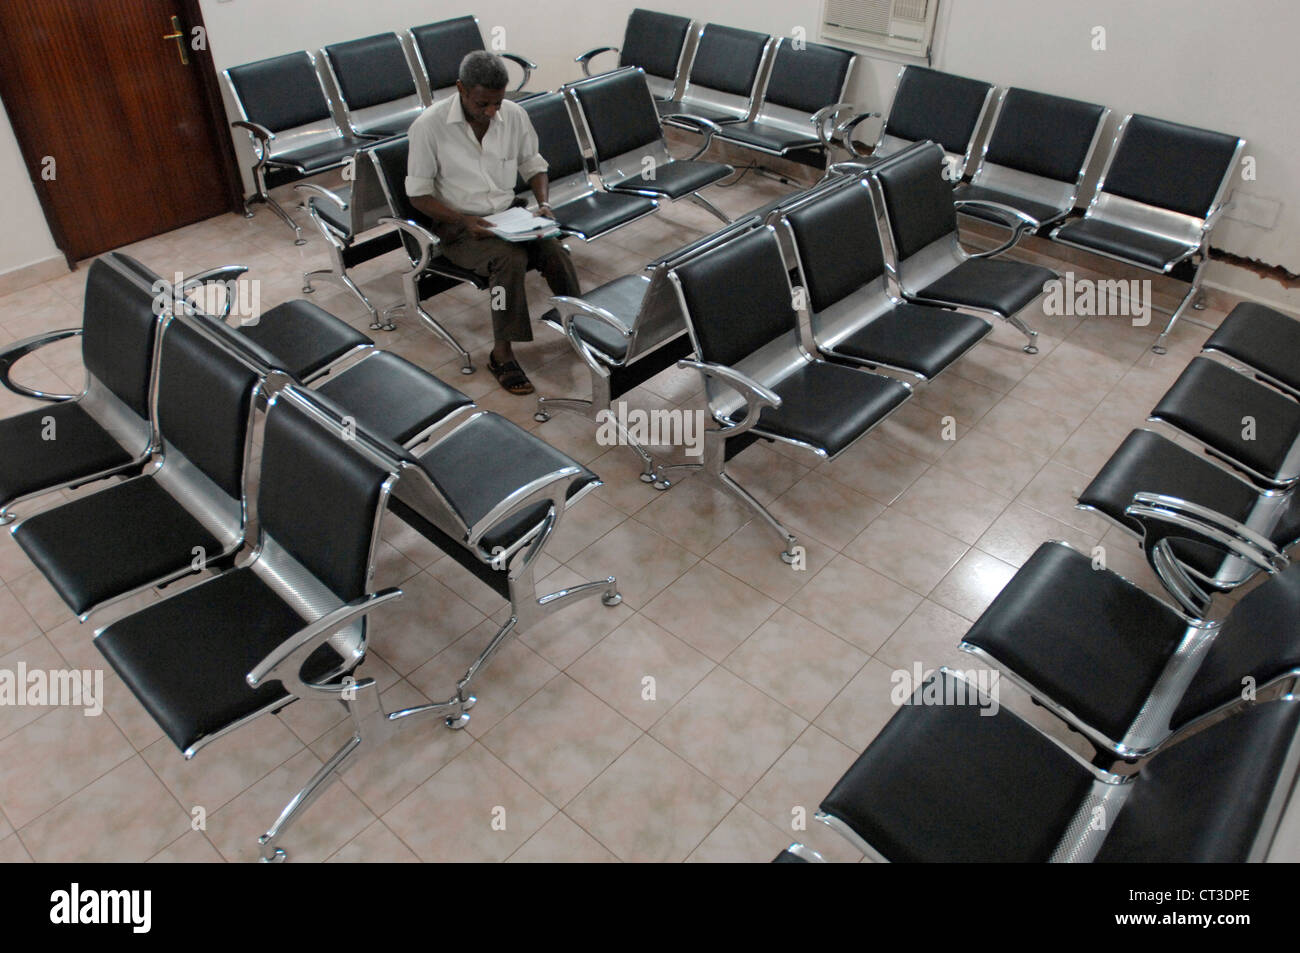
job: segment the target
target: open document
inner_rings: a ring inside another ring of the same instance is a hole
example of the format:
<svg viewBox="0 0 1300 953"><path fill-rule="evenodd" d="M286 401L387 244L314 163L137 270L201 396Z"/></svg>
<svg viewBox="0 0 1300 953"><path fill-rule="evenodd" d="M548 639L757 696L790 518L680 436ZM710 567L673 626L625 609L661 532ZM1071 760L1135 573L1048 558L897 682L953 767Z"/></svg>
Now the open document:
<svg viewBox="0 0 1300 953"><path fill-rule="evenodd" d="M518 242L556 235L560 232L554 220L536 216L525 207L515 207L486 217L486 220L492 224L494 234L509 241Z"/></svg>

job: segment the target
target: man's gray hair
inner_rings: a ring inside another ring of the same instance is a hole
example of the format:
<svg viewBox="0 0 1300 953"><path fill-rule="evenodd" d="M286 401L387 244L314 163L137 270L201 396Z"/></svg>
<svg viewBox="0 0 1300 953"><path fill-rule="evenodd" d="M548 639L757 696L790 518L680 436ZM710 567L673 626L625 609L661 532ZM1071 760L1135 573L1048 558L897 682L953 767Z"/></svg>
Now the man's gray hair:
<svg viewBox="0 0 1300 953"><path fill-rule="evenodd" d="M467 91L477 87L495 90L504 90L508 84L508 73L504 61L498 56L484 50L469 52L462 60L459 69L458 79Z"/></svg>

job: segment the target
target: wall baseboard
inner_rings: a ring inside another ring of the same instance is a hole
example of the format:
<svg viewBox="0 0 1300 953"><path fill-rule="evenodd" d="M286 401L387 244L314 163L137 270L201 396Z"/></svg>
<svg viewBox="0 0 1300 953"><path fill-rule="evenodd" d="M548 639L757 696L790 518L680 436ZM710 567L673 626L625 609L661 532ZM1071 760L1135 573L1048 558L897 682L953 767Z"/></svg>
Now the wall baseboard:
<svg viewBox="0 0 1300 953"><path fill-rule="evenodd" d="M0 297L13 293L70 273L63 255L57 255L31 264L0 273Z"/></svg>

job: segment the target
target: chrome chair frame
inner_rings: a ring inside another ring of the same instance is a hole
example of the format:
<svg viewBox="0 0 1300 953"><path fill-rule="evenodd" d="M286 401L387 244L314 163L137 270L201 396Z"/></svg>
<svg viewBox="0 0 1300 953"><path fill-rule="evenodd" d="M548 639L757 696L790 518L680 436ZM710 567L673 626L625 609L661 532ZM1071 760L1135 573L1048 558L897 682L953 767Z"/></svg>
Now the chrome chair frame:
<svg viewBox="0 0 1300 953"><path fill-rule="evenodd" d="M727 123L753 120L761 103L761 95L779 40L769 35L763 47L749 95L745 100L739 96L696 84L696 92L692 95L691 75L705 31L710 24L706 23L692 29L693 38L691 63L685 74L685 81L680 94L667 101L680 104L676 112L661 116L662 123L700 133L685 117L706 121L692 115L691 108L695 106L735 114L733 119L713 120L715 125L721 126Z"/></svg>
<svg viewBox="0 0 1300 953"><path fill-rule="evenodd" d="M341 119L340 127L342 131L359 138L370 136L383 138L386 134L375 131L379 126L397 121L407 126L419 116L426 106L421 90L419 71L414 68L409 50L397 33L391 32L402 52L415 89L414 93L407 97L354 110L347 100L330 52L331 46L321 47L320 57L335 93Z"/></svg>
<svg viewBox="0 0 1300 953"><path fill-rule="evenodd" d="M455 85L433 89L431 83L430 72L414 34L415 29L445 21L437 21L433 24L424 24L408 28L403 32L409 52L408 62L413 62L420 67L416 71L417 85L427 107L451 94L455 91ZM498 51L492 51L497 55L517 65L523 72L522 79L512 92L521 92L529 81L533 70L540 69L537 64L520 55ZM479 30L481 49L488 49L482 42L482 33L478 17L474 15L473 20Z"/></svg>
<svg viewBox="0 0 1300 953"><path fill-rule="evenodd" d="M688 27L678 54L674 76L669 82L655 74L645 73L647 84L656 100L672 101L681 85L683 76L688 73L693 60L698 32L696 21L692 19ZM620 47L606 46L592 49L575 57L574 62L581 66L585 78L597 75L590 72L590 62L595 56L607 52L621 53Z"/></svg>

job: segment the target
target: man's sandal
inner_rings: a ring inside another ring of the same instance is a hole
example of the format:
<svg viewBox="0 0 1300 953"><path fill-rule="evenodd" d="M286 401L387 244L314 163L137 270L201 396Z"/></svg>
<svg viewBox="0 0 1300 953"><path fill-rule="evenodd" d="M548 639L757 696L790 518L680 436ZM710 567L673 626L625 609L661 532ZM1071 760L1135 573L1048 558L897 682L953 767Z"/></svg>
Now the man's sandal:
<svg viewBox="0 0 1300 953"><path fill-rule="evenodd" d="M503 388L513 395L526 395L534 393L535 388L516 361L511 360L499 365L489 356L487 364L489 370L496 378Z"/></svg>

